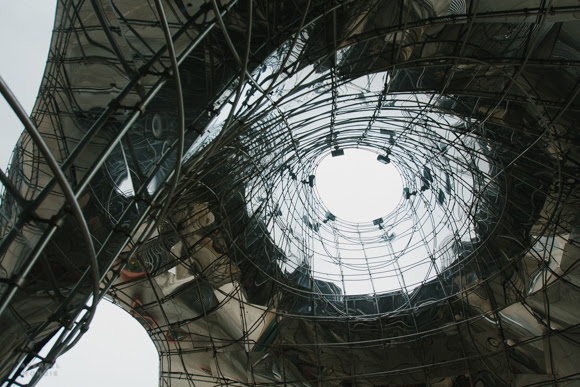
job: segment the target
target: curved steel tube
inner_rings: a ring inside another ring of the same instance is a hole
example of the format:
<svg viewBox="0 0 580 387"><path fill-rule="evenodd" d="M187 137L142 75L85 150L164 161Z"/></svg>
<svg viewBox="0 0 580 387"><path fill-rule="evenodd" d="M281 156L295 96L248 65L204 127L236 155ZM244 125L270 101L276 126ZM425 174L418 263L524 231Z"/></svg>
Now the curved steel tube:
<svg viewBox="0 0 580 387"><path fill-rule="evenodd" d="M25 127L25 129L38 147L56 178L71 209L80 229L88 249L89 263L92 272L91 283L95 297L99 292L99 271L94 246L91 237L90 231L83 215L82 210L74 192L67 179L40 133L36 127L5 82L0 76L0 91ZM17 274L16 283L12 285L11 290L3 298L0 308L0 317L16 293L18 287L23 284L35 260L32 260L23 271ZM89 324L96 309L96 303L92 303L90 310L91 316L88 321Z"/></svg>

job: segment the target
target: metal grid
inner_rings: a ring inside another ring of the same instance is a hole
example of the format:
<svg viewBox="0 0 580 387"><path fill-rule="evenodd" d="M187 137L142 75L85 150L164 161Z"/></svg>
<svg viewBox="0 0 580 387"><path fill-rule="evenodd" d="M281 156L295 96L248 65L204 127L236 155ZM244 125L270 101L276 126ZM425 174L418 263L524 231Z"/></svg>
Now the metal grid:
<svg viewBox="0 0 580 387"><path fill-rule="evenodd" d="M31 119L27 118L3 82L2 92L26 126L6 174L2 173L0 319L1 333L0 374L7 385L20 385L16 378L32 364L39 368L29 385L34 385L59 356L78 341L89 325L96 305L106 294L144 325L160 353L160 385L431 385L435 386L572 385L578 381L578 252L578 135L580 46L576 16L580 10L576 2L411 1L237 1L148 2L60 1L45 78ZM336 217L323 205L316 188L316 169L324 157L339 157L355 148L375 153L378 161L396 166L405 187L396 209L370 222L355 223ZM45 357L38 355L49 339L58 336Z"/></svg>

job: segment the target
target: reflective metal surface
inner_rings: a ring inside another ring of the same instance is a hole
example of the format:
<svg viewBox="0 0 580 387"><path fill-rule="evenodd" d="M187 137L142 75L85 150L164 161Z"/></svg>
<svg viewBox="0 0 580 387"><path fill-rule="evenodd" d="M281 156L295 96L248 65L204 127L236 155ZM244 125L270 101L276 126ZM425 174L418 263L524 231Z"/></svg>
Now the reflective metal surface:
<svg viewBox="0 0 580 387"><path fill-rule="evenodd" d="M288 1L149 1L64 1L59 2L48 66L34 111L15 149L9 170L2 174L0 265L0 375L8 386L30 365L38 365L34 385L58 356L77 342L89 325L97 302L107 294L139 321L149 333L160 354L160 385L354 385L481 386L573 385L578 382L579 262L578 230L579 180L580 5L573 1ZM373 153L377 163L395 166L404 187L395 209L369 221L353 222L336 215L324 204L317 189L316 170L325 157L345 157L356 148ZM44 359L37 354L54 335L61 335Z"/></svg>

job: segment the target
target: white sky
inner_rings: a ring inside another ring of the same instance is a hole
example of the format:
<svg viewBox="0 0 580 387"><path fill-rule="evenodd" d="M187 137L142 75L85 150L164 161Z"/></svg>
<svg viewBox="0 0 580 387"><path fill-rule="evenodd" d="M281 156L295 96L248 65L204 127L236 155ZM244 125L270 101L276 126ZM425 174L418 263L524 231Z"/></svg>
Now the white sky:
<svg viewBox="0 0 580 387"><path fill-rule="evenodd" d="M77 346L61 357L51 371L48 372L37 386L44 387L76 387L81 385L85 387L108 386L114 387L137 386L158 386L158 361L156 351L148 335L139 323L122 310L108 302L102 302L98 308L98 312L89 331ZM0 0L0 74L12 90L29 114L32 110L45 67L54 19L56 0ZM0 167L5 171L15 143L23 129L18 119L4 100L0 97Z"/></svg>
<svg viewBox="0 0 580 387"><path fill-rule="evenodd" d="M46 62L54 16L55 0L21 0L17 1L5 0L0 0L0 32L2 37L0 41L0 74L18 98L29 114L34 104ZM4 100L0 97L0 115L1 119L0 142L1 147L0 158L0 165L4 171L7 164L14 145L23 128L18 119Z"/></svg>
<svg viewBox="0 0 580 387"><path fill-rule="evenodd" d="M316 175L316 187L323 202L334 215L345 220L362 223L371 221L387 214L394 210L401 199L403 190L400 174L392 164L386 165L376 160L378 155L372 152L358 149L345 149L345 156L333 157L329 156L323 159L317 168Z"/></svg>
<svg viewBox="0 0 580 387"><path fill-rule="evenodd" d="M158 386L158 361L157 352L147 333L138 322L122 309L107 301L103 301L98 306L97 313L88 332L79 342L76 346L59 358L54 366L36 386L41 387L100 387L104 386L119 387L133 386L148 387Z"/></svg>

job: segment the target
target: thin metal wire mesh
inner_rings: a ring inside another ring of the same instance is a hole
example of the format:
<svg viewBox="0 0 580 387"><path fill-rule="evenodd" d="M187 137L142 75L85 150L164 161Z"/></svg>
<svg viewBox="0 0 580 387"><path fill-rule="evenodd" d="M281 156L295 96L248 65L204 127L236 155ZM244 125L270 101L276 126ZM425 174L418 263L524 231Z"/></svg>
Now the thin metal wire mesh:
<svg viewBox="0 0 580 387"><path fill-rule="evenodd" d="M49 60L29 131L18 141L9 170L2 177L1 258L0 374L7 385L19 385L18 376L33 363L39 367L31 385L85 332L97 302L108 294L147 329L160 354L160 385L431 385L435 386L574 385L578 379L578 243L578 137L580 41L576 38L580 8L576 2L411 1L237 1L147 2L59 1ZM317 168L325 157L343 157L357 148L398 169L404 188L396 208L368 222L352 222L336 216L323 204L316 186ZM38 139L29 133L39 133L67 180L58 182ZM45 357L39 353L51 337L61 335ZM91 237L82 241L81 225L87 226ZM86 257L94 249L94 262Z"/></svg>

